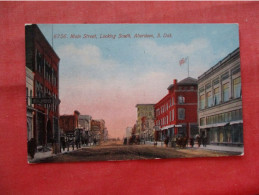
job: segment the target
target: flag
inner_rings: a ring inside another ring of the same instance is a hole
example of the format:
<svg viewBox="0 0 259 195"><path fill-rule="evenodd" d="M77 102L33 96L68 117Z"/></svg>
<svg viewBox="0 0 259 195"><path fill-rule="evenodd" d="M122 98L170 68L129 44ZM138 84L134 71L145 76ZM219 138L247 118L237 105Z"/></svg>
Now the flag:
<svg viewBox="0 0 259 195"><path fill-rule="evenodd" d="M187 56L186 58L182 58L179 62L180 67L182 64L186 63L187 60Z"/></svg>

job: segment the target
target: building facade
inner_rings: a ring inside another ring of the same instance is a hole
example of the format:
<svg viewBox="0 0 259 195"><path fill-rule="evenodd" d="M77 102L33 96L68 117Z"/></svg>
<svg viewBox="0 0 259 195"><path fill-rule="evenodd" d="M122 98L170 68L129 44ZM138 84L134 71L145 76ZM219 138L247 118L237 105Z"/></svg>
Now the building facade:
<svg viewBox="0 0 259 195"><path fill-rule="evenodd" d="M198 77L198 87L199 93L198 97L199 107L198 111L199 129L201 134L207 136L208 140L210 144L225 145L243 145L243 131L242 108L242 96L241 83L240 60L240 56L239 47L207 71Z"/></svg>
<svg viewBox="0 0 259 195"><path fill-rule="evenodd" d="M26 59L26 67L31 70L34 74L32 99L36 99L40 100L44 98L52 99L50 103L38 103L40 102L34 104L35 114L33 117L33 136L36 140L37 145L45 146L49 143L54 142L59 143L59 129L58 125L59 113L59 102L60 104L59 95L59 63L60 59L46 39L36 24L31 25L25 25Z"/></svg>
<svg viewBox="0 0 259 195"><path fill-rule="evenodd" d="M91 127L90 136L92 139L96 139L100 141L104 141L104 137L105 131L104 132L105 128L107 130L105 126L105 121L102 119L98 119L100 120L93 119L91 122Z"/></svg>
<svg viewBox="0 0 259 195"><path fill-rule="evenodd" d="M92 116L88 115L79 115L79 128L82 129L82 134L84 139L87 140L88 140L88 142L92 140L90 140L90 136L91 124Z"/></svg>
<svg viewBox="0 0 259 195"><path fill-rule="evenodd" d="M79 128L79 120L80 112L76 110L75 110L73 115L61 115L59 119L59 125L61 132L65 134L69 132L73 132L77 129Z"/></svg>
<svg viewBox="0 0 259 195"><path fill-rule="evenodd" d="M179 82L175 79L173 83L168 88L168 94L158 102L155 106L155 110L156 140L164 140L167 136L171 140L174 135L177 136L192 137L199 133L197 123L197 79L189 77L184 79Z"/></svg>
<svg viewBox="0 0 259 195"><path fill-rule="evenodd" d="M132 127L127 127L126 130L125 136L128 140L131 136L132 134Z"/></svg>
<svg viewBox="0 0 259 195"><path fill-rule="evenodd" d="M137 111L137 116L136 127L136 131L135 135L139 135L140 138L146 140L153 140L154 132L154 122L155 118L154 109L154 104L138 104L136 105Z"/></svg>
<svg viewBox="0 0 259 195"><path fill-rule="evenodd" d="M27 141L28 141L32 138L34 138L33 131L33 114L35 113L34 110L32 102L32 100L34 89L33 82L34 84L34 75L32 71L28 68L26 66L26 96L27 114Z"/></svg>
<svg viewBox="0 0 259 195"><path fill-rule="evenodd" d="M92 116L88 115L79 115L79 127L83 128L85 131L90 131L91 127L91 124Z"/></svg>

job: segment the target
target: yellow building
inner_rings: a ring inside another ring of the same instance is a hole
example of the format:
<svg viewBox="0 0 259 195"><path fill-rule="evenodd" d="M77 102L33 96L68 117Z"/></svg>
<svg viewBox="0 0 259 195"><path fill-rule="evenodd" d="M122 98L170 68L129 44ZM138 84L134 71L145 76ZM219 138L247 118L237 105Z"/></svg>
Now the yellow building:
<svg viewBox="0 0 259 195"><path fill-rule="evenodd" d="M154 110L154 105L156 104L137 104L136 106L137 110L137 114L136 129L136 135L137 135L143 140L153 140L154 130L154 117L155 119Z"/></svg>

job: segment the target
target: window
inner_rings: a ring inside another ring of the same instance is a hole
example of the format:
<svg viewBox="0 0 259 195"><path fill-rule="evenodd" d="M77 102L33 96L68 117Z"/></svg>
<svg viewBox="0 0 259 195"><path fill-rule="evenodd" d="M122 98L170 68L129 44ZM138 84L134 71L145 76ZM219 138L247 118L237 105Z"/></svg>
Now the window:
<svg viewBox="0 0 259 195"><path fill-rule="evenodd" d="M200 126L204 126L205 124L205 117L201 118L200 119Z"/></svg>
<svg viewBox="0 0 259 195"><path fill-rule="evenodd" d="M229 83L227 83L223 85L223 101L225 102L229 100Z"/></svg>
<svg viewBox="0 0 259 195"><path fill-rule="evenodd" d="M30 90L30 107L32 104L32 90Z"/></svg>
<svg viewBox="0 0 259 195"><path fill-rule="evenodd" d="M181 120L185 120L185 109L183 108L179 108L178 111L178 119Z"/></svg>
<svg viewBox="0 0 259 195"><path fill-rule="evenodd" d="M218 105L220 101L220 97L219 88L220 87L214 89L214 105Z"/></svg>
<svg viewBox="0 0 259 195"><path fill-rule="evenodd" d="M233 86L234 90L234 98L238 98L241 97L241 77L239 77L233 80L234 88Z"/></svg>
<svg viewBox="0 0 259 195"><path fill-rule="evenodd" d="M26 105L28 105L28 88L26 86Z"/></svg>
<svg viewBox="0 0 259 195"><path fill-rule="evenodd" d="M185 102L185 98L182 96L178 96L178 103L180 104L184 104Z"/></svg>
<svg viewBox="0 0 259 195"><path fill-rule="evenodd" d="M206 102L208 107L211 107L212 105L212 95L211 91L209 92L207 92L206 97L206 101L208 102Z"/></svg>
<svg viewBox="0 0 259 195"><path fill-rule="evenodd" d="M205 95L204 94L200 96L200 109L204 109L205 107Z"/></svg>
<svg viewBox="0 0 259 195"><path fill-rule="evenodd" d="M172 97L172 105L174 105L174 97Z"/></svg>

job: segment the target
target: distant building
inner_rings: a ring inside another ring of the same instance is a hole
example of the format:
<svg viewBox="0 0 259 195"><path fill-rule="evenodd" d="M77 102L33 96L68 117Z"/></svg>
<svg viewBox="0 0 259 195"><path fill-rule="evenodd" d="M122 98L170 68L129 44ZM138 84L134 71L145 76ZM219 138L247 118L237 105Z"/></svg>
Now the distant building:
<svg viewBox="0 0 259 195"><path fill-rule="evenodd" d="M199 106L198 113L199 125L200 133L207 136L210 144L225 145L243 145L243 130L242 107L241 73L240 70L240 56L239 47L207 71L198 77L198 85L199 93L198 98Z"/></svg>
<svg viewBox="0 0 259 195"><path fill-rule="evenodd" d="M93 119L91 122L91 128L90 135L92 138L92 139L96 138L98 140L103 141L104 139L104 129L106 128L105 125L105 121L102 119L98 119L100 120Z"/></svg>
<svg viewBox="0 0 259 195"><path fill-rule="evenodd" d="M79 115L80 115L79 111L75 110L73 115L61 115L59 119L59 124L60 128L63 133L71 132L78 128L79 128Z"/></svg>
<svg viewBox="0 0 259 195"><path fill-rule="evenodd" d="M108 131L106 127L104 130L104 134L103 139L104 141L108 141Z"/></svg>
<svg viewBox="0 0 259 195"><path fill-rule="evenodd" d="M79 115L79 126L85 130L85 131L89 131L91 128L91 124L92 116L88 115Z"/></svg>
<svg viewBox="0 0 259 195"><path fill-rule="evenodd" d="M155 115L156 133L155 137L159 140L164 140L167 136L171 139L174 135L181 136L191 137L198 133L197 120L197 79L189 77L184 79L179 82L175 79L173 83L168 88L168 94L158 102L155 106Z"/></svg>
<svg viewBox="0 0 259 195"><path fill-rule="evenodd" d="M26 67L32 71L34 75L33 84L33 94L29 97L41 99L46 98L52 99L52 102L49 104L37 103L34 104L35 114L33 117L33 137L36 139L37 145L46 145L52 143L53 139L57 144L59 141L59 129L58 125L59 111L59 63L60 59L46 39L36 24L31 25L25 25L25 36L26 58Z"/></svg>
<svg viewBox="0 0 259 195"><path fill-rule="evenodd" d="M154 121L155 117L154 110L154 104L137 104L136 106L137 110L137 114L136 129L136 135L139 135L141 139L150 140L154 139L153 138L154 130Z"/></svg>
<svg viewBox="0 0 259 195"><path fill-rule="evenodd" d="M130 138L132 134L132 127L127 127L126 130L126 138Z"/></svg>

